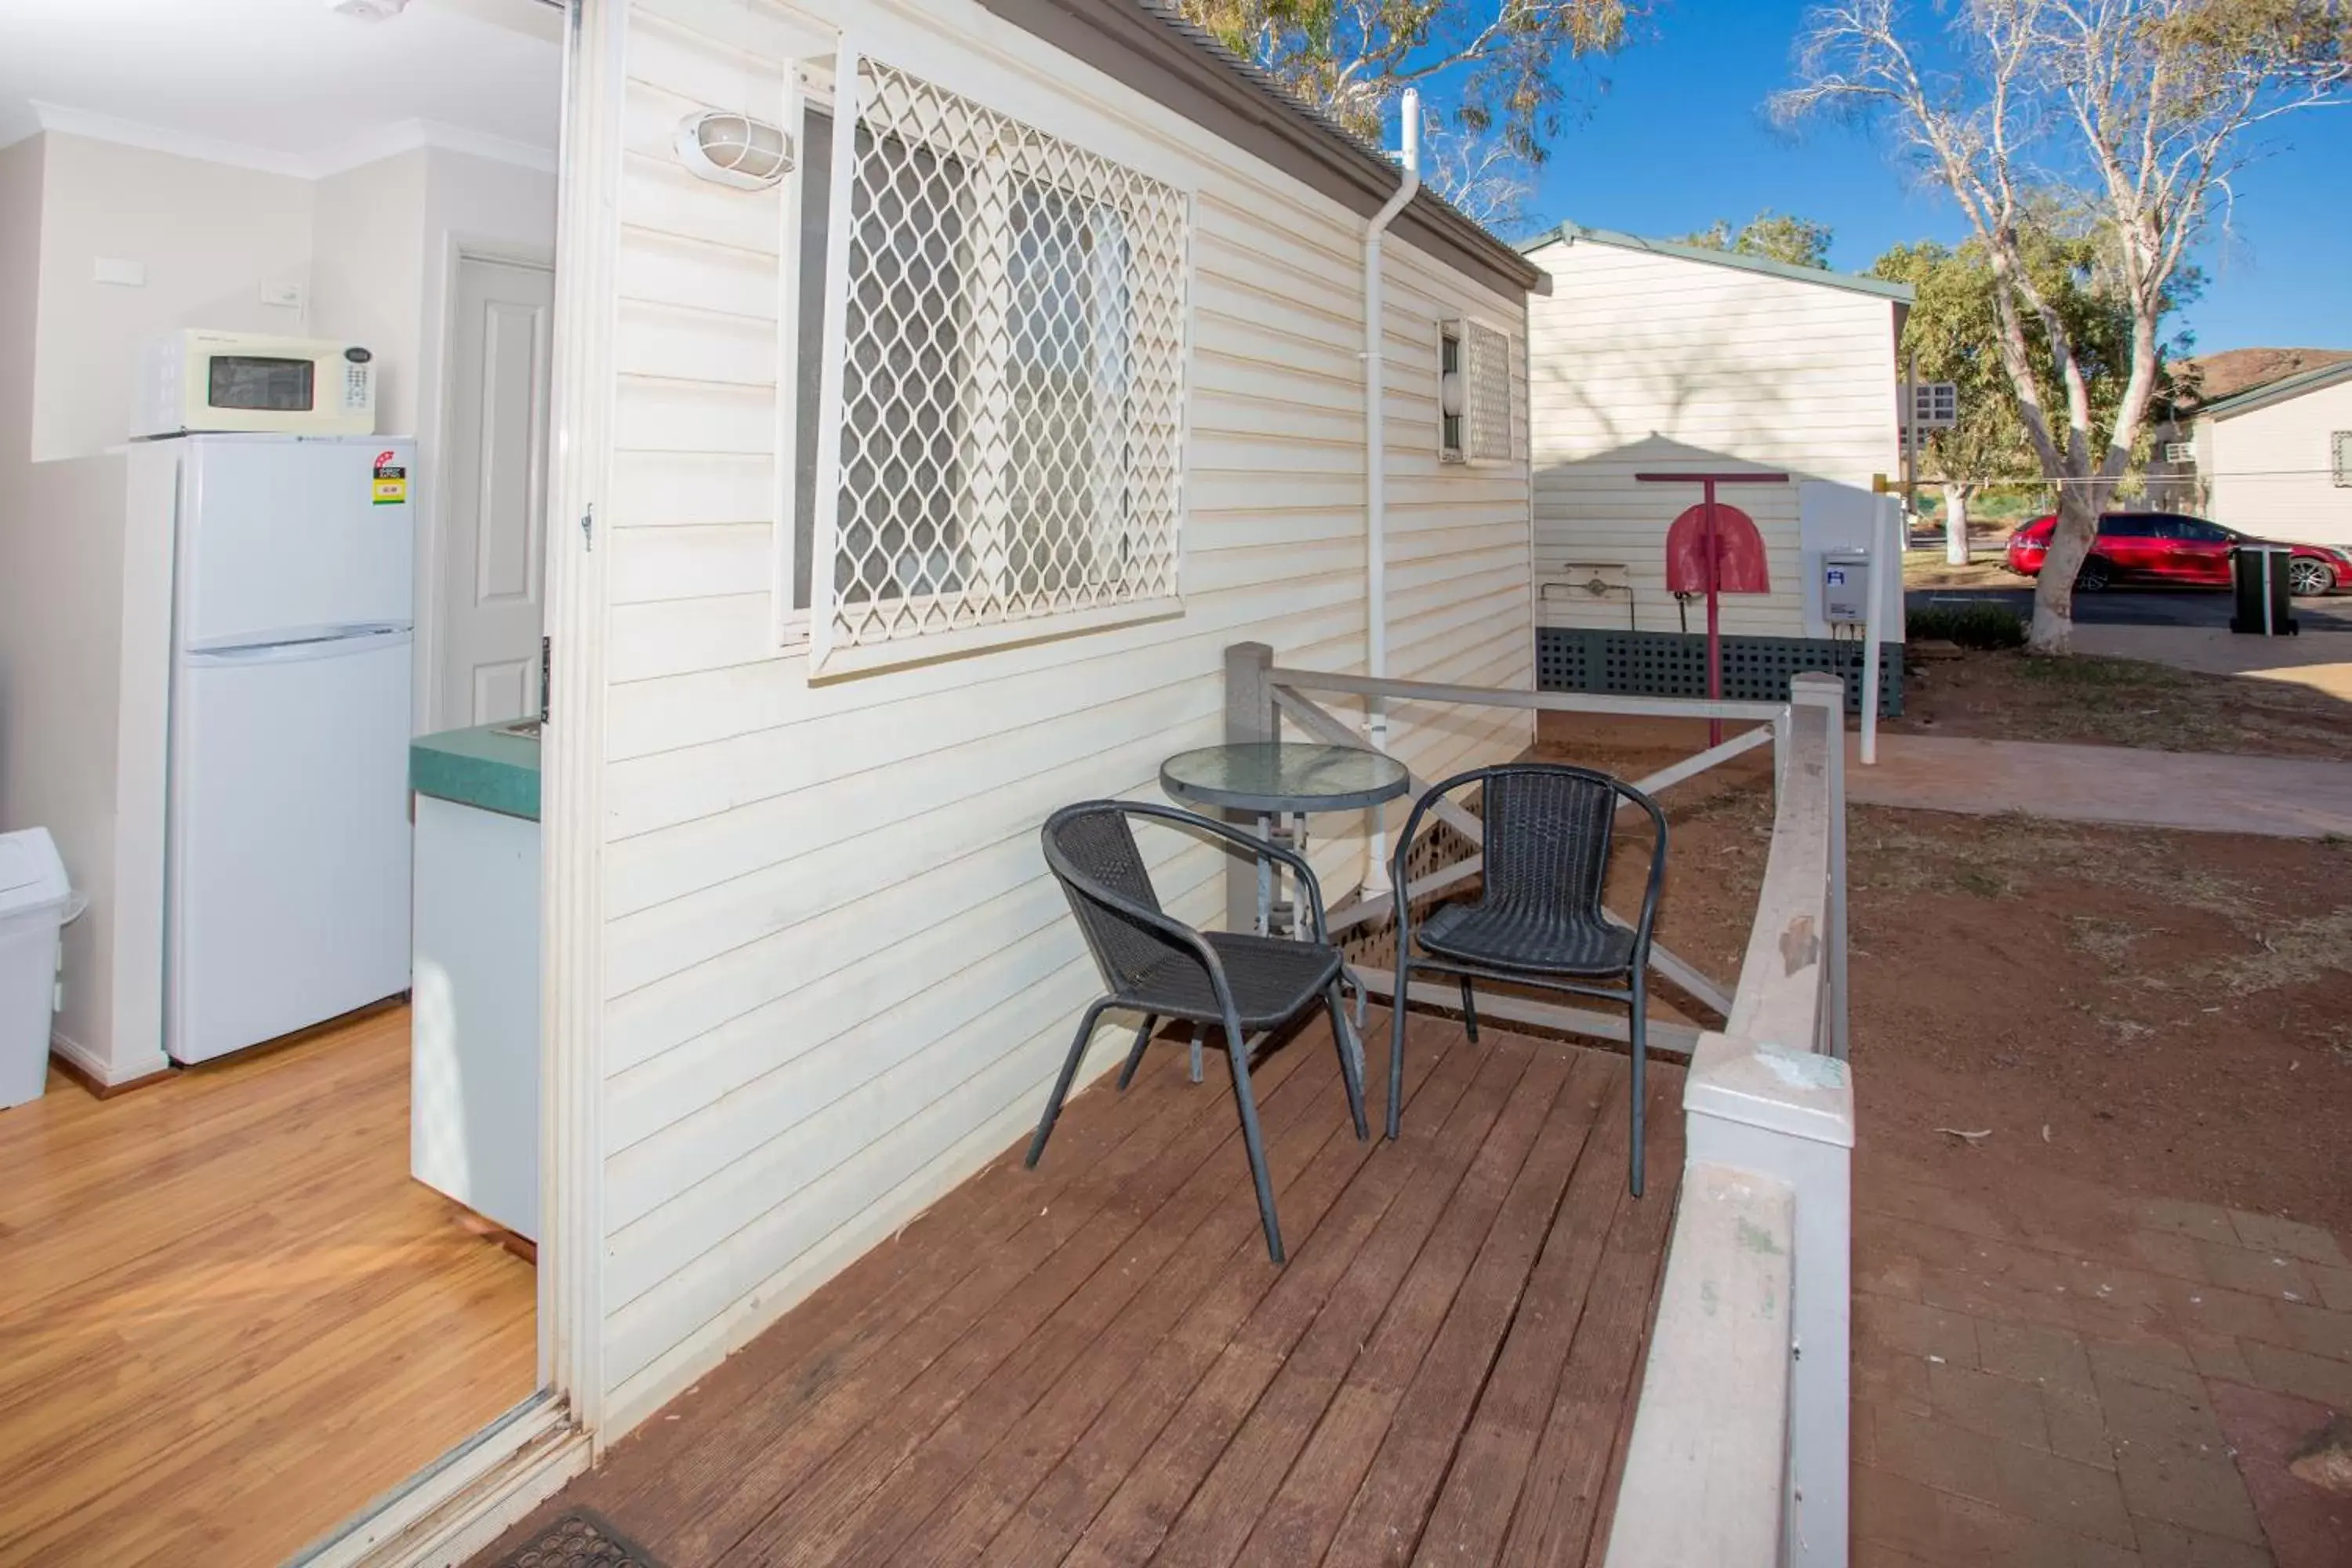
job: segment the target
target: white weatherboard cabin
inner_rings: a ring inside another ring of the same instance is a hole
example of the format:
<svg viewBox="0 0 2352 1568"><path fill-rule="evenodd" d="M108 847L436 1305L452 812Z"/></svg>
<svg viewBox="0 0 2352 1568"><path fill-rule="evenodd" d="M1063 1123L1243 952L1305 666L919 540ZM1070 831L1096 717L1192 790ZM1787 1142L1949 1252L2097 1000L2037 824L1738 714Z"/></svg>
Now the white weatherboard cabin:
<svg viewBox="0 0 2352 1568"><path fill-rule="evenodd" d="M549 1252L560 1322L553 1384L600 1442L625 1431L1030 1128L1096 979L1036 840L1052 808L1096 795L1156 795L1161 759L1221 736L1223 650L1255 639L1305 665L1364 668L1370 569L1386 571L1386 668L1397 676L1525 688L1532 664L1523 342L1537 267L1425 193L1404 202L1378 252L1385 542L1367 538L1367 225L1402 192L1399 168L1282 98L1161 6L1115 0L959 0L798 6L757 0L588 0L576 10L558 303L556 521L550 571L553 697L545 750ZM713 108L786 126L795 170L763 191L697 178L673 147L680 120ZM1517 754L1531 737L1524 712L1425 727L1400 710L1391 746L1426 776ZM1489 461L1444 461L1439 399L1441 342L1476 328L1488 345L1474 373ZM1221 857L1195 850L1157 871L1178 915L1207 920L1224 906ZM1318 855L1335 896L1361 879L1363 833L1326 833Z"/></svg>
<svg viewBox="0 0 2352 1568"><path fill-rule="evenodd" d="M1694 696L1703 693L1704 602L1681 603L1667 588L1664 545L1670 521L1701 499L1698 485L1637 483L1636 472L1785 471L1790 484L1726 487L1717 498L1749 514L1765 546L1770 592L1722 596L1727 697L1786 698L1788 676L1803 668L1858 671L1861 625L1834 619L1822 594L1825 555L1865 547L1892 503L1873 492L1874 478L1902 472L1898 344L1912 290L1902 284L1563 223L1521 247L1551 277L1551 292L1531 301L1528 328L1539 673L1543 689ZM1900 703L1900 615L1885 629L1885 702ZM1884 583L1899 605L1899 561L1887 560Z"/></svg>
<svg viewBox="0 0 2352 1568"><path fill-rule="evenodd" d="M2194 465L2192 510L2229 527L2261 537L2336 545L2352 544L2352 360L2291 375L2209 404L2195 411L2192 433Z"/></svg>

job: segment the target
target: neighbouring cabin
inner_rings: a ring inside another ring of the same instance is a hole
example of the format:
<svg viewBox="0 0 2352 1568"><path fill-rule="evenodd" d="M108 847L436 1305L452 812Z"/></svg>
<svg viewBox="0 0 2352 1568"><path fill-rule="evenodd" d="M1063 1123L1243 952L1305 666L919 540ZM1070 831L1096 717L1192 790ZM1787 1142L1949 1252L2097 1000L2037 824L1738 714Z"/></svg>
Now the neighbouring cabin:
<svg viewBox="0 0 2352 1568"><path fill-rule="evenodd" d="M604 592L601 686L568 696L562 627L554 651L556 716L602 723L601 764L580 787L596 799L601 1005L577 1026L601 1037L602 1259L593 1279L607 1438L627 1429L1028 1131L1097 981L1036 837L1052 808L1092 796L1157 796L1160 761L1223 736L1224 648L1259 640L1284 663L1355 671L1368 659L1364 228L1400 181L1395 166L1305 112L1156 6L954 0L856 7L634 0L620 46L611 215L610 464L583 572ZM1424 194L1388 232L1383 277L1389 672L1396 677L1525 689L1533 678L1524 304L1538 268ZM708 108L753 113L791 130L798 167L770 190L697 179L672 151L680 119ZM1526 712L1444 715L1396 707L1391 747L1424 777L1517 755L1531 739ZM1225 907L1221 858L1199 848L1153 872L1179 917L1209 922ZM1318 820L1314 857L1335 899L1362 880L1365 826ZM1440 413L1444 367L1474 382L1476 435Z"/></svg>
<svg viewBox="0 0 2352 1568"><path fill-rule="evenodd" d="M2196 411L2192 429L2192 509L2205 517L2244 533L2278 540L2335 545L2352 544L2352 360L2289 376L2214 402Z"/></svg>
<svg viewBox="0 0 2352 1568"><path fill-rule="evenodd" d="M1899 712L1902 622L1890 501L1873 483L1903 473L1898 344L1912 290L1905 285L1676 243L1649 240L1566 223L1521 247L1551 277L1551 292L1530 301L1528 348L1539 675L1544 689L1694 697L1705 694L1705 598L1675 594L1667 571L1667 533L1675 519L1702 499L1698 484L1638 482L1636 473L1783 472L1790 483L1726 486L1717 497L1751 518L1762 546L1770 591L1721 595L1727 698L1785 700L1790 675L1807 669L1858 672L1863 633L1852 589L1864 581L1859 562L1843 558L1885 538L1883 704Z"/></svg>

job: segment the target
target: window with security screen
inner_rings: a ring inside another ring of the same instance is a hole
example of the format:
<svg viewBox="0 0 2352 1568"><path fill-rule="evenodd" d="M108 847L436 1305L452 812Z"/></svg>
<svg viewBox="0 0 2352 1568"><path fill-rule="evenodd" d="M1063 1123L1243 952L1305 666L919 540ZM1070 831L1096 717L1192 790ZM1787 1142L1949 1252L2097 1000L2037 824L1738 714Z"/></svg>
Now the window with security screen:
<svg viewBox="0 0 2352 1568"><path fill-rule="evenodd" d="M1440 327L1440 456L1447 462L1472 463L1508 462L1516 456L1512 426L1509 341L1506 334L1482 322L1466 319L1444 321Z"/></svg>
<svg viewBox="0 0 2352 1568"><path fill-rule="evenodd" d="M1056 618L1103 624L1174 602L1178 592L1188 199L1179 189L877 60L859 61L855 140L834 153L832 213L846 222L828 250L827 288L838 287L837 387L816 436L835 450L830 499L814 496L810 637L816 655L957 634L963 644L1053 633Z"/></svg>
<svg viewBox="0 0 2352 1568"><path fill-rule="evenodd" d="M2331 434L2331 456L2333 484L2339 488L2352 488L2352 432L2338 431Z"/></svg>

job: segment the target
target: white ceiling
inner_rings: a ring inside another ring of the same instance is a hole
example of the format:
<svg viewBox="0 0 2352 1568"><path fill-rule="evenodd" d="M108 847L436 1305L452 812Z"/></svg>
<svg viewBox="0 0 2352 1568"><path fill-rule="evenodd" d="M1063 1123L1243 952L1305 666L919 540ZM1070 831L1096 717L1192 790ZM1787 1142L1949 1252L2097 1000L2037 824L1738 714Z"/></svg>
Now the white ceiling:
<svg viewBox="0 0 2352 1568"><path fill-rule="evenodd" d="M0 146L49 126L311 176L427 141L551 167L560 116L562 13L541 0L411 0L402 15L370 22L330 10L327 0L0 0Z"/></svg>

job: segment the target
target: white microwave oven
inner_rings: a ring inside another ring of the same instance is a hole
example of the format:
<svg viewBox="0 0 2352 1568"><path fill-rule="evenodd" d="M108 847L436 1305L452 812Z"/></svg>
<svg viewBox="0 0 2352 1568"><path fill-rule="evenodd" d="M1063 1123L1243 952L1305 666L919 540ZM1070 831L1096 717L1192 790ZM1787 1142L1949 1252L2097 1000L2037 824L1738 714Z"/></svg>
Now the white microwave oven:
<svg viewBox="0 0 2352 1568"><path fill-rule="evenodd" d="M254 432L333 436L375 434L376 366L371 351L356 344L236 331L183 329L149 341L141 351L131 437L148 438L206 432Z"/></svg>

